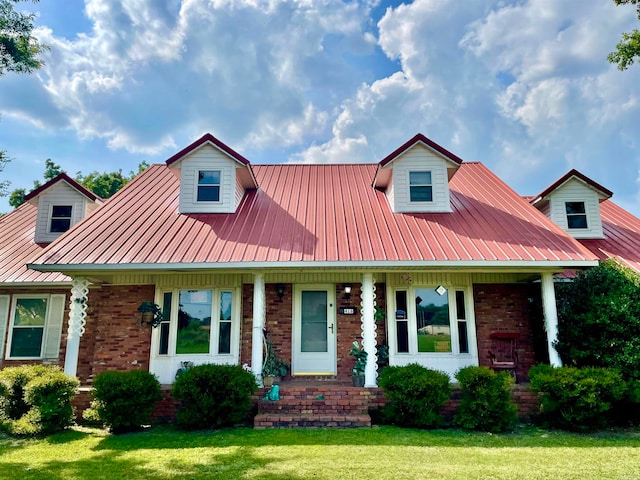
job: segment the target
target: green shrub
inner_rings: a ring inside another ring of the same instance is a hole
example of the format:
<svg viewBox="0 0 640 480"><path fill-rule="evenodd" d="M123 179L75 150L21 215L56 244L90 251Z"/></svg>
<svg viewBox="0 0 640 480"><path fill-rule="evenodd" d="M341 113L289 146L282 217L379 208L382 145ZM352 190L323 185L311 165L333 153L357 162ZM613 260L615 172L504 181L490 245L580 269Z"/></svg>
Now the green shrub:
<svg viewBox="0 0 640 480"><path fill-rule="evenodd" d="M456 425L465 429L498 432L504 431L514 426L517 420L517 407L511 400L511 387L515 380L506 372L496 373L486 367L475 367L471 366L459 370L456 376L461 388L460 403L453 420Z"/></svg>
<svg viewBox="0 0 640 480"><path fill-rule="evenodd" d="M157 378L151 373L141 370L133 370L131 371L105 371L96 376L94 384L92 407L83 416L86 420L93 421L98 419L114 433L122 433L141 429L143 425L150 423L152 414L156 405L161 399L161 389Z"/></svg>
<svg viewBox="0 0 640 480"><path fill-rule="evenodd" d="M434 428L441 425L443 420L439 412L446 401L450 399L451 393L451 388L448 375L438 371L428 369L417 364L412 364L405 366L394 366L386 367L381 373L379 379L379 386L383 389L387 402L381 413L387 422L409 427L426 428Z"/></svg>
<svg viewBox="0 0 640 480"><path fill-rule="evenodd" d="M73 410L71 402L79 385L78 380L63 373L58 367L37 365L10 367L0 370L0 414L3 429L9 433L16 435L31 435L48 434L64 430L73 423Z"/></svg>
<svg viewBox="0 0 640 480"><path fill-rule="evenodd" d="M177 377L172 389L172 398L181 401L177 412L177 422L179 426L189 429L217 428L236 424L245 420L252 406L251 396L257 388L256 380L253 374L239 366L205 364L190 368Z"/></svg>
<svg viewBox="0 0 640 480"><path fill-rule="evenodd" d="M568 367L554 368L547 365L533 366L529 372L530 386L533 391L540 393L540 412L539 419L543 426L571 430L584 431L607 427L611 425L613 418L613 406L623 398L627 387L620 374L615 371L602 368L578 368Z"/></svg>
<svg viewBox="0 0 640 480"><path fill-rule="evenodd" d="M616 369L626 379L640 380L640 300L640 274L612 260L608 260L593 268L579 273L574 281L556 285L558 301L558 337L556 347L565 365L577 367L599 367Z"/></svg>

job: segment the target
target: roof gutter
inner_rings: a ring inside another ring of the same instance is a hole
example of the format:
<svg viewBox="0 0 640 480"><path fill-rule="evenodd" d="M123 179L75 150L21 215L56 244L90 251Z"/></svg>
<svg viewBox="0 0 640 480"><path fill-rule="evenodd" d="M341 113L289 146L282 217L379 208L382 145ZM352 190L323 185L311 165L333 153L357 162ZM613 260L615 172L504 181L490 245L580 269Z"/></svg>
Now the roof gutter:
<svg viewBox="0 0 640 480"><path fill-rule="evenodd" d="M599 265L599 260L537 261L521 260L499 261L492 260L468 261L362 261L292 262L247 262L183 263L139 264L71 264L60 265L50 264L27 264L28 268L43 272L124 272L131 271L224 270L302 269L335 268L390 269L388 270L427 268L456 268L469 268L485 270L489 268L510 269L532 268L553 269L587 268Z"/></svg>

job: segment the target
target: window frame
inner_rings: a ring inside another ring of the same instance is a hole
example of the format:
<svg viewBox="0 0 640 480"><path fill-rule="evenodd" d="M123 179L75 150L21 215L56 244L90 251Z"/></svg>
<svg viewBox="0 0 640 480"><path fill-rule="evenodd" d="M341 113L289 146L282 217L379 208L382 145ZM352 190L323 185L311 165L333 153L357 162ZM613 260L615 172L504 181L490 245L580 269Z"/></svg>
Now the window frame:
<svg viewBox="0 0 640 480"><path fill-rule="evenodd" d="M69 205L51 204L51 211L49 216L48 229L48 234L61 234L66 232L72 227L73 223L73 205ZM65 230L55 231L52 229L54 220L62 221L63 220L68 220L68 226ZM69 208L69 216L55 216L55 208Z"/></svg>
<svg viewBox="0 0 640 480"><path fill-rule="evenodd" d="M408 170L407 173L408 195L408 199L410 204L430 204L434 203L434 191L433 174L433 170ZM412 197L412 188L426 188L429 187L431 195L431 200L414 200ZM413 174L425 174L425 172L429 174L430 183L419 183L413 184L411 178Z"/></svg>
<svg viewBox="0 0 640 480"><path fill-rule="evenodd" d="M218 204L222 203L222 185L223 169L207 169L195 168L195 204ZM200 200L200 188L217 188L218 194L218 200ZM218 174L218 183L206 184L200 184L200 177L203 172L209 172Z"/></svg>
<svg viewBox="0 0 640 480"><path fill-rule="evenodd" d="M564 210L566 218L567 225L567 229L572 231L583 230L589 230L589 221L587 209L587 205L585 201L564 201ZM582 218L583 216L585 227L575 227L571 226L570 218ZM582 204L582 212L576 212L572 213L568 212L569 204Z"/></svg>
<svg viewBox="0 0 640 480"><path fill-rule="evenodd" d="M5 356L5 360L35 360L44 358L44 350L51 312L51 294L17 294L12 296L10 311L9 312L7 342ZM14 337L14 330L28 328L24 327L16 326L15 323L18 301L22 299L46 299L46 304L45 317L42 327L42 334L40 342L39 356L11 356Z"/></svg>
<svg viewBox="0 0 640 480"><path fill-rule="evenodd" d="M165 294L171 294L171 304L169 318L164 317L159 326L154 332L153 349L153 356L157 358L168 358L172 357L181 358L214 358L229 359L239 355L240 308L239 301L240 290L235 287L230 288L220 287L181 287L177 288L165 288L158 290L156 298L163 309L164 315ZM205 353L177 353L178 317L180 298L180 293L186 291L211 291L211 320L209 340L209 351ZM230 323L229 352L220 353L220 331L222 323ZM221 320L221 301L223 293L231 293L231 320ZM167 352L161 353L163 325L168 325L166 342Z"/></svg>
<svg viewBox="0 0 640 480"><path fill-rule="evenodd" d="M422 358L445 357L472 357L474 353L472 343L476 341L475 332L472 326L471 294L471 288L448 285L442 285L447 289L448 300L451 352L418 352L417 309L415 303L416 290L429 289L435 290L439 285L428 285L415 285L398 287L390 289L389 301L391 306L390 315L393 325L390 329L390 340L392 337L392 355L400 357L417 357ZM408 351L399 353L398 331L397 322L407 322ZM396 312L397 292L406 292L407 305L406 318L396 318ZM459 332L460 322L464 322L466 327L467 351L461 353ZM462 292L464 296L465 316L461 319L458 311L456 298L457 292Z"/></svg>

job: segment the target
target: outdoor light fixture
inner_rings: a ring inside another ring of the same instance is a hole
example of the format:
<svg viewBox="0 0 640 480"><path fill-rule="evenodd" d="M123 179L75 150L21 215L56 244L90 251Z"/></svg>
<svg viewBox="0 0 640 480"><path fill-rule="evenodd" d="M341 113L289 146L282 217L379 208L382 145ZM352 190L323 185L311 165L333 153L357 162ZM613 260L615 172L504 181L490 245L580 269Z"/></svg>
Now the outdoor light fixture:
<svg viewBox="0 0 640 480"><path fill-rule="evenodd" d="M279 300L282 301L285 291L285 285L281 283L280 283L276 285L276 290Z"/></svg>
<svg viewBox="0 0 640 480"><path fill-rule="evenodd" d="M346 300L350 300L352 286L347 284L348 285L344 285L344 297Z"/></svg>

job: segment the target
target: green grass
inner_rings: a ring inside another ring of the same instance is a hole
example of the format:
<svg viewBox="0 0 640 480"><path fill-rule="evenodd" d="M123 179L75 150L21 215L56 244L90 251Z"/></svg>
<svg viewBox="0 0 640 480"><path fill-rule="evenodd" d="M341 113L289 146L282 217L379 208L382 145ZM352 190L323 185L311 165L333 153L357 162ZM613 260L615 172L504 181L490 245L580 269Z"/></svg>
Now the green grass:
<svg viewBox="0 0 640 480"><path fill-rule="evenodd" d="M170 427L156 427L142 433L113 436L101 430L79 428L40 440L18 440L6 437L0 438L0 479L80 479L190 479L201 478L224 479L328 479L510 479L640 479L640 432L612 432L584 435L545 431L528 427L511 434L468 433L455 430L424 431L386 427L351 430L255 430L244 428L205 432L179 432Z"/></svg>
<svg viewBox="0 0 640 480"><path fill-rule="evenodd" d="M449 342L448 351L451 351L451 339L450 335L442 335L422 334L418 334L418 352L434 352L441 351L436 348L436 342Z"/></svg>

